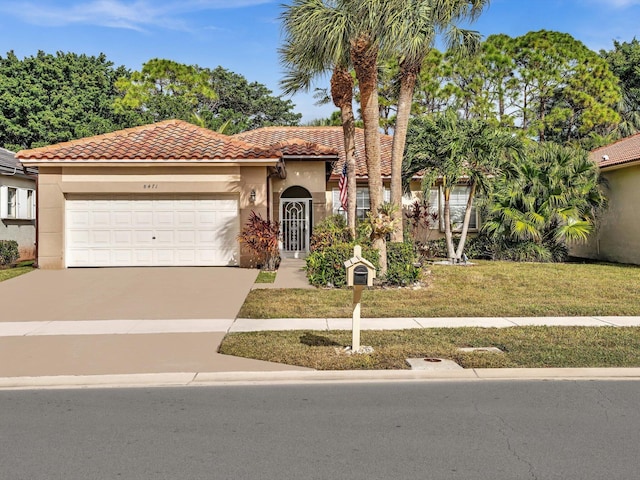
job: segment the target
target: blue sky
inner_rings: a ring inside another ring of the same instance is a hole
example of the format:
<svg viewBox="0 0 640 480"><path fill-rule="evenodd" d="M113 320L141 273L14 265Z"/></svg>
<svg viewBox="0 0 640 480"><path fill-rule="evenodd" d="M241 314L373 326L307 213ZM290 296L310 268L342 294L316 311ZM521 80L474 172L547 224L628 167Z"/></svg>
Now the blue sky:
<svg viewBox="0 0 640 480"><path fill-rule="evenodd" d="M277 52L281 37L279 19L282 1L258 0L73 0L52 1L44 0L0 0L0 13L2 20L0 43L0 56L11 50L20 58L36 54L39 49L49 53L60 51L96 55L102 52L116 65L124 65L133 70L139 70L144 62L152 58L167 58L182 63L214 68L219 65L245 76L248 80L263 83L278 95L281 72ZM517 36L533 30L545 29L567 32L594 50L611 49L614 40L627 41L640 36L640 0L492 0L490 6L472 27L485 36L500 33ZM299 95L293 98L304 121L330 116L332 106L316 107L311 95ZM326 87L329 79L322 79L318 86Z"/></svg>

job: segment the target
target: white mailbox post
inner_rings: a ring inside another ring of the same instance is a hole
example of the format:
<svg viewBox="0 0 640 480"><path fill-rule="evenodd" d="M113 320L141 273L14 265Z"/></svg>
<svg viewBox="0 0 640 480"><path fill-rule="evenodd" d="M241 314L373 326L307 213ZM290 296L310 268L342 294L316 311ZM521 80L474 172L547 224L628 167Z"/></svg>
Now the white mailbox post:
<svg viewBox="0 0 640 480"><path fill-rule="evenodd" d="M360 349L360 329L361 307L361 299L362 291L365 286L372 286L375 275L375 268L373 264L362 257L361 247L357 244L354 248L354 256L345 262L348 286L353 286L353 302L352 325L352 340L351 351L356 354Z"/></svg>

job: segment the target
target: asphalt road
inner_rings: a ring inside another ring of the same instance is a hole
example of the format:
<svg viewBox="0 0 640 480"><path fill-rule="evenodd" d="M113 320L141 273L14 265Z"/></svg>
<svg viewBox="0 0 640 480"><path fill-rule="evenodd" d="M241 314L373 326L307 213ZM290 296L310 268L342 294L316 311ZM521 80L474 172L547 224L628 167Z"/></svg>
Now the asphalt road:
<svg viewBox="0 0 640 480"><path fill-rule="evenodd" d="M200 479L437 479L546 480L637 479L640 454L640 381L509 381L484 382L414 382L410 383L192 387L180 388L0 391L0 476L3 480Z"/></svg>

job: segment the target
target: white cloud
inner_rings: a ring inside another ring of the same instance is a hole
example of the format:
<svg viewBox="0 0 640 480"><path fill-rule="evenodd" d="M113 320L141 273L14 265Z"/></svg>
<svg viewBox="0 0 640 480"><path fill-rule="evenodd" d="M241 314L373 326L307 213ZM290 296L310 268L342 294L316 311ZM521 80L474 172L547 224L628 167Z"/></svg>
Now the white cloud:
<svg viewBox="0 0 640 480"><path fill-rule="evenodd" d="M271 0L172 0L168 1L138 0L133 1L121 0L103 0L81 1L76 0L63 5L42 1L18 2L0 6L0 10L9 15L19 18L28 23L46 26L64 26L78 24L137 30L142 31L149 27L157 27L182 30L187 28L185 22L177 16L196 12L219 9L240 8L267 3Z"/></svg>

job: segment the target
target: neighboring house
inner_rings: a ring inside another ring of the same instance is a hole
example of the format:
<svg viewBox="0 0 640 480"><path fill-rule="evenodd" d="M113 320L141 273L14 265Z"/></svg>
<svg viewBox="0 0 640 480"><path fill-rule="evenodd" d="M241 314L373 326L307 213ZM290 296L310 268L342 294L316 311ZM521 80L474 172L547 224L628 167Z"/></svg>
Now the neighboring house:
<svg viewBox="0 0 640 480"><path fill-rule="evenodd" d="M576 257L631 264L640 264L640 133L595 150L591 152L591 158L598 163L602 174L606 181L606 194L609 206L598 223L598 228L586 244L573 246L570 253Z"/></svg>
<svg viewBox="0 0 640 480"><path fill-rule="evenodd" d="M19 250L21 259L34 259L36 234L35 220L36 216L36 180L37 172L33 169L27 169L15 159L15 152L0 148L0 240L14 240L18 242Z"/></svg>
<svg viewBox="0 0 640 480"><path fill-rule="evenodd" d="M268 127L232 136L226 136L176 119L21 152L16 155L26 166L39 168L39 222L38 265L44 269L83 266L227 265L252 266L252 256L238 245L237 236L252 211L281 223L283 255L298 256L308 252L310 233L314 225L331 213L341 213L337 200L337 184L344 160L342 127ZM356 157L358 165L358 216L363 217L368 207L368 194L362 129L356 131ZM382 135L382 176L387 189L390 177L391 137ZM412 188L420 190L417 179Z"/></svg>

